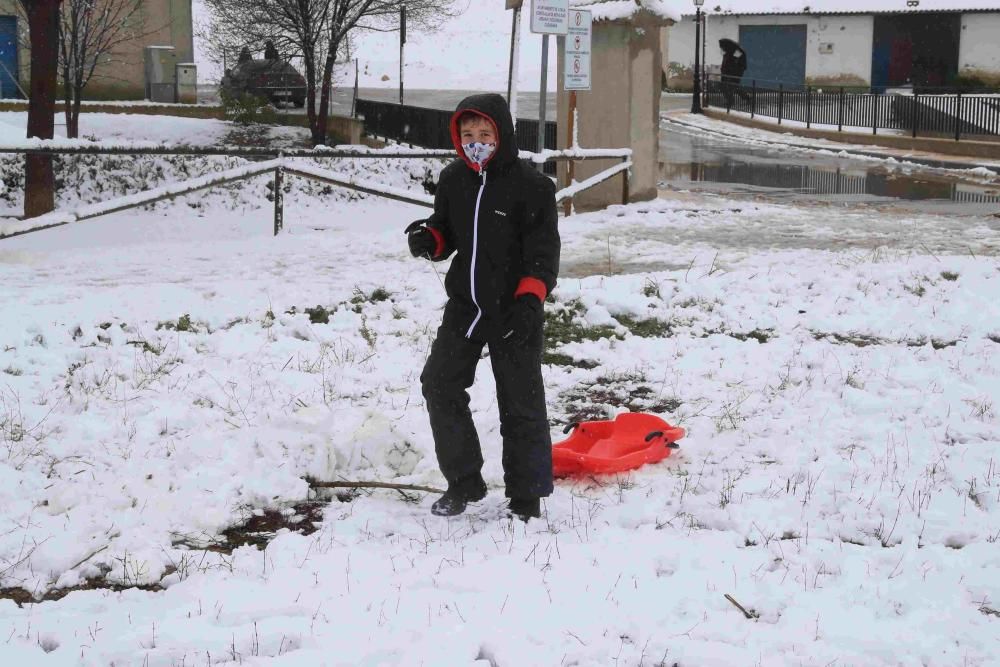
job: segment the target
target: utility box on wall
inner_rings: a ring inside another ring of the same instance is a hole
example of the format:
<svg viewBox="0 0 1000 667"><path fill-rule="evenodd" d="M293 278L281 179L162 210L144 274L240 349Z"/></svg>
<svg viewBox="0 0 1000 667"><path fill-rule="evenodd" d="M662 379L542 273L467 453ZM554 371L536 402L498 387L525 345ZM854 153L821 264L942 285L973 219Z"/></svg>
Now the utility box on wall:
<svg viewBox="0 0 1000 667"><path fill-rule="evenodd" d="M155 102L172 103L176 102L177 92L177 66L175 49L171 46L147 46L144 51L146 99Z"/></svg>
<svg viewBox="0 0 1000 667"><path fill-rule="evenodd" d="M193 63L178 63L176 66L176 101L183 104L197 104L197 66Z"/></svg>

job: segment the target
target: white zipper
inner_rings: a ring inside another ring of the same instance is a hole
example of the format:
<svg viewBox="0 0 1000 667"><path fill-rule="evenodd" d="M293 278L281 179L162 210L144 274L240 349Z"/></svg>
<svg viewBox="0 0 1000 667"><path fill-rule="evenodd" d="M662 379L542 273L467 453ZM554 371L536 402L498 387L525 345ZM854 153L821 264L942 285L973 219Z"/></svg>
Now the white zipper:
<svg viewBox="0 0 1000 667"><path fill-rule="evenodd" d="M477 197L474 220L473 250L470 269L470 288L472 301L477 307L477 315L466 333L466 338L471 338L472 332L482 317L482 310L476 298L475 279L475 274L478 244L478 221L481 199L486 182L486 171L481 171L482 181Z"/></svg>

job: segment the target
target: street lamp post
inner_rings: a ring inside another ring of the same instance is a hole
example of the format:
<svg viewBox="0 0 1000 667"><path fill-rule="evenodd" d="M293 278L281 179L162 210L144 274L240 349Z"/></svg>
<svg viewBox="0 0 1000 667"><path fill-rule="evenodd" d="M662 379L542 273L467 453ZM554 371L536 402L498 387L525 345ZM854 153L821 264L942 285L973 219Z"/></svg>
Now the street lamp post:
<svg viewBox="0 0 1000 667"><path fill-rule="evenodd" d="M695 114L702 114L701 95L702 82L701 77L701 61L700 57L701 47L701 6L705 0L693 0L696 7L695 57L693 79L693 96L691 112Z"/></svg>

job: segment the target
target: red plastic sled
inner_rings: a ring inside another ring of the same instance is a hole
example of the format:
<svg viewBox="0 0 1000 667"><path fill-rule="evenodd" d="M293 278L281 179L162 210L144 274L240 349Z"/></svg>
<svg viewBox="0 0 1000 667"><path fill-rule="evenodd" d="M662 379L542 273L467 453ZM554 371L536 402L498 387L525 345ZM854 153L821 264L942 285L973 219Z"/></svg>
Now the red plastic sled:
<svg viewBox="0 0 1000 667"><path fill-rule="evenodd" d="M553 445L553 471L555 477L621 472L663 460L678 446L675 442L685 435L685 429L671 425L657 416L643 413L623 413L613 421L595 421L569 425L563 432L573 431L569 438Z"/></svg>

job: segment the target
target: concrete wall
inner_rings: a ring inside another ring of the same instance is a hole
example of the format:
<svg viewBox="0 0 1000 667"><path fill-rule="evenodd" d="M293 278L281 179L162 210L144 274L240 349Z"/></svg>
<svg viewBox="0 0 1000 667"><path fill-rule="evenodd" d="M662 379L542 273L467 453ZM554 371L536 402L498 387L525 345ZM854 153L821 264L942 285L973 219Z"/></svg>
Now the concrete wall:
<svg viewBox="0 0 1000 667"><path fill-rule="evenodd" d="M673 25L663 29L664 36L662 43L664 70L666 71L668 88L678 90L691 90L693 86L693 75L695 32L696 27L693 16L683 16L681 20Z"/></svg>
<svg viewBox="0 0 1000 667"><path fill-rule="evenodd" d="M980 78L988 84L1000 85L1000 46L998 38L1000 34L1000 13L971 13L962 15L961 36L959 54L959 73L964 76Z"/></svg>
<svg viewBox="0 0 1000 667"><path fill-rule="evenodd" d="M594 23L592 46L592 90L577 92L579 144L584 148L630 148L634 151L630 188L630 201L643 201L657 197L659 95L662 63L661 32L662 20L640 11L633 23L599 22ZM577 196L574 201L577 211L596 210L621 201L622 179L619 175ZM569 94L563 90L561 74L557 96L559 132L558 148L568 147ZM575 180L580 181L620 162L616 160L591 160L576 163ZM558 73L564 70L564 53L560 48L558 58ZM559 177L562 187L568 182L565 168L560 167Z"/></svg>
<svg viewBox="0 0 1000 667"><path fill-rule="evenodd" d="M807 25L806 66L807 83L819 84L870 85L874 21L872 16L818 16L796 15L738 16L709 14L706 21L706 65L709 73L718 73L723 55L717 41L723 37L739 41L740 25ZM693 16L684 16L682 21L669 28L670 51L667 56L669 86L681 89L690 89L694 59L695 25Z"/></svg>
<svg viewBox="0 0 1000 667"><path fill-rule="evenodd" d="M139 13L140 24L135 29L140 36L122 44L99 65L83 94L86 99L104 100L143 99L145 95L144 68L144 47L150 45L167 45L175 47L178 62L194 62L192 11L192 0L144 0ZM26 19L22 19L20 23L23 36L20 58L22 87L28 89L30 54L30 47ZM0 15L24 15L17 6L19 0L0 0Z"/></svg>
<svg viewBox="0 0 1000 667"><path fill-rule="evenodd" d="M807 83L841 85L870 85L874 31L874 16L828 16L812 17L807 23L807 48L806 77Z"/></svg>

